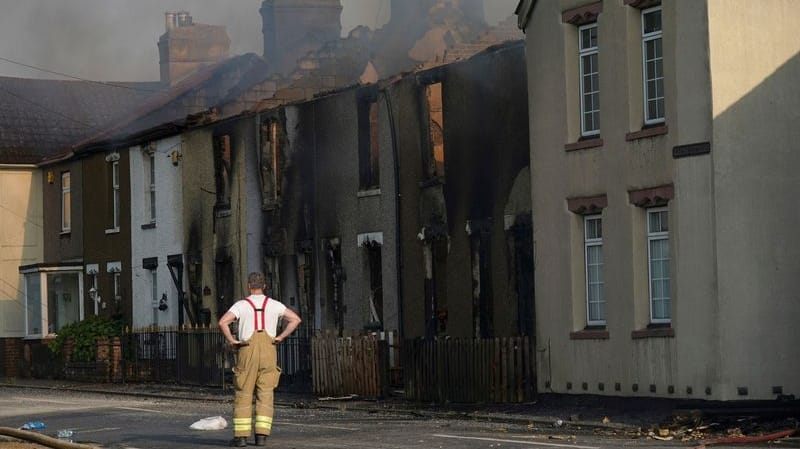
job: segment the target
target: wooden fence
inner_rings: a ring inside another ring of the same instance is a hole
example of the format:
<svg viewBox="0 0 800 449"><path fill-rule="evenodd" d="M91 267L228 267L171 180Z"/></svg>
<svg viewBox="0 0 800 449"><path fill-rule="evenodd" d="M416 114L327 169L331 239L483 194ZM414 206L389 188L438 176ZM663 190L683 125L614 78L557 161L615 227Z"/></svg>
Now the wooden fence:
<svg viewBox="0 0 800 449"><path fill-rule="evenodd" d="M323 396L340 397L354 394L365 398L377 398L385 396L388 388L387 375L389 371L389 344L378 335L348 337L318 336L312 337L312 362L313 388L316 395Z"/></svg>
<svg viewBox="0 0 800 449"><path fill-rule="evenodd" d="M462 339L406 340L402 346L406 399L429 402L490 403L517 403L530 401L534 398L536 385L535 372L535 355L528 337L477 339Z"/></svg>

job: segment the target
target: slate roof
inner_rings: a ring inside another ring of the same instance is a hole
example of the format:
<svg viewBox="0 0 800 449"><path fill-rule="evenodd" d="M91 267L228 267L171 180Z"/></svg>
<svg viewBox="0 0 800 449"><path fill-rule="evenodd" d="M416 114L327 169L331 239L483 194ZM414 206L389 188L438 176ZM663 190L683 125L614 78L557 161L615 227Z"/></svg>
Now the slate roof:
<svg viewBox="0 0 800 449"><path fill-rule="evenodd" d="M0 164L31 164L36 163L97 132L105 124L117 119L139 105L161 88L158 82L123 83L106 84L84 81L28 79L20 78L0 77Z"/></svg>
<svg viewBox="0 0 800 449"><path fill-rule="evenodd" d="M267 76L266 64L260 56L250 53L229 58L212 65L201 68L168 90L151 97L119 119L83 140L71 146L77 152L89 152L125 141L151 129L168 124L184 124L188 116L201 112L218 105L237 101L246 102L238 97L249 87L261 81ZM240 110L246 108L248 104L240 104Z"/></svg>

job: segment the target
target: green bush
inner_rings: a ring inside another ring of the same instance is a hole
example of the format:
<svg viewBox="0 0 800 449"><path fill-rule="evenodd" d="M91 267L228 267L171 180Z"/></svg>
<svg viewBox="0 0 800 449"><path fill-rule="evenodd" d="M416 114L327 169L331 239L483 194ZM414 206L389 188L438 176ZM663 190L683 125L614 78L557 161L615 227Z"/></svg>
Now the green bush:
<svg viewBox="0 0 800 449"><path fill-rule="evenodd" d="M55 339L49 342L48 346L51 351L59 356L63 356L63 350L64 344L68 338L72 338L73 342L73 346L71 360L78 362L87 362L94 361L96 356L97 339L104 337L112 337L122 335L122 325L119 321L115 321L95 316L90 316L84 320L66 325L59 330Z"/></svg>

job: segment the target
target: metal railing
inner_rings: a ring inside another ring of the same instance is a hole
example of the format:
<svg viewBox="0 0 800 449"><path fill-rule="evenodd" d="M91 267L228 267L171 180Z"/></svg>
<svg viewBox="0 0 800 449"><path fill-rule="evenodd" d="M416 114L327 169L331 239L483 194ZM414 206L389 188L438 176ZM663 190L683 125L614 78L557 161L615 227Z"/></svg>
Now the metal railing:
<svg viewBox="0 0 800 449"><path fill-rule="evenodd" d="M218 328L196 327L198 328L147 328L127 330L121 339L122 349L122 381L170 383L226 388L232 384L233 375L232 368L235 362L234 353L227 345L223 335ZM283 372L279 389L302 391L311 389L311 367L309 338L297 334L289 337L278 346L278 363Z"/></svg>

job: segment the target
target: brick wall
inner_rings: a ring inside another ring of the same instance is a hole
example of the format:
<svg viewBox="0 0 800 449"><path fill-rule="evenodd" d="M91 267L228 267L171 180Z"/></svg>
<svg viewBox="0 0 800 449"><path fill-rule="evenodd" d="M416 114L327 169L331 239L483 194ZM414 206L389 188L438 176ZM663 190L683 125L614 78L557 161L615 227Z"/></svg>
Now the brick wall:
<svg viewBox="0 0 800 449"><path fill-rule="evenodd" d="M18 377L19 373L18 369L21 359L21 339L17 338L0 338L0 376L12 378L13 377Z"/></svg>

